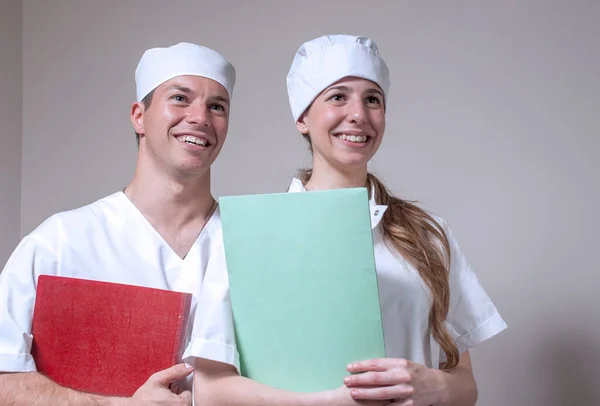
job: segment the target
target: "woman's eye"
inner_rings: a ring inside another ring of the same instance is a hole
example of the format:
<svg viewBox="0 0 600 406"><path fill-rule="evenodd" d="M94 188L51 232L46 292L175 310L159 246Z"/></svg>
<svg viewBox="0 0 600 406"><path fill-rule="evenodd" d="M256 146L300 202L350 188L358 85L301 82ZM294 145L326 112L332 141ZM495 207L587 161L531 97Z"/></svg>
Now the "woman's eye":
<svg viewBox="0 0 600 406"><path fill-rule="evenodd" d="M225 110L223 106L219 104L214 104L210 107L213 109L219 111L223 111Z"/></svg>
<svg viewBox="0 0 600 406"><path fill-rule="evenodd" d="M374 96L371 96L367 98L368 103L375 104L380 104L380 99Z"/></svg>
<svg viewBox="0 0 600 406"><path fill-rule="evenodd" d="M330 100L335 101L342 101L344 100L344 96L341 94L335 94L330 97Z"/></svg>

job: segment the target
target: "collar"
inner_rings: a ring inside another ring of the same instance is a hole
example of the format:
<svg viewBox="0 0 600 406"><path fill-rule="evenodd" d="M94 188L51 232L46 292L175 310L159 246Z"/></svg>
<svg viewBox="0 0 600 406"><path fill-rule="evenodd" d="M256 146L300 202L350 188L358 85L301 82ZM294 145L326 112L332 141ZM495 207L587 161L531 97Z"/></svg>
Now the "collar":
<svg viewBox="0 0 600 406"><path fill-rule="evenodd" d="M371 225L373 230L378 225L383 216L388 206L384 205L377 205L376 202L375 190L374 187L371 187L371 196L369 202L371 217ZM298 179L294 177L292 181L288 190L289 193L306 192L306 190L302 182Z"/></svg>

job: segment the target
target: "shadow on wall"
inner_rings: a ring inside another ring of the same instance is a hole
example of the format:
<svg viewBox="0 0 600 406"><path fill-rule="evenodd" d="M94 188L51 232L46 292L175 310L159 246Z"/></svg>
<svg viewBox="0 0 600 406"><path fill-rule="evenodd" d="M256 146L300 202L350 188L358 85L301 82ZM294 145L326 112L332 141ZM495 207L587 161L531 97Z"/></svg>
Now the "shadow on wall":
<svg viewBox="0 0 600 406"><path fill-rule="evenodd" d="M474 350L475 372L477 377L477 364L492 363L496 374L480 384L481 393L476 406L600 406L600 377L596 371L600 365L600 323L593 323L599 316L593 316L591 311L583 310L580 315L571 314L568 321L565 316L543 325L534 321L529 325L516 326L509 323L510 335L501 340L488 347L493 349L477 354Z"/></svg>
<svg viewBox="0 0 600 406"><path fill-rule="evenodd" d="M554 337L548 337L547 345L540 348L543 352L540 362L540 368L547 384L543 387L548 388L548 394L544 398L544 405L553 406L600 406L600 376L596 374L590 374L589 371L596 369L600 366L600 347L599 332L585 331L564 331L556 332ZM599 326L590 326L596 330Z"/></svg>
<svg viewBox="0 0 600 406"><path fill-rule="evenodd" d="M529 384L534 386L530 388L520 388L519 393L520 400L516 402L510 402L512 406L600 406L600 376L588 373L600 364L599 332L576 330L565 331L557 319L556 325L561 331L548 332L544 341L540 341L532 350L530 362L524 362L522 366L534 364L533 370L516 372Z"/></svg>

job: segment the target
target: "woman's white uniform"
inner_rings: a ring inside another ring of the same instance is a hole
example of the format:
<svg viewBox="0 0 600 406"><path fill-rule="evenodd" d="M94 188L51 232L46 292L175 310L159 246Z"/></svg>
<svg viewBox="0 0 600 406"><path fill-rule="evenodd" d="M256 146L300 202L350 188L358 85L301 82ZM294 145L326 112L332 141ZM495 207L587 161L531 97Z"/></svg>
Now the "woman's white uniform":
<svg viewBox="0 0 600 406"><path fill-rule="evenodd" d="M372 194L370 205L375 254L386 355L390 358L405 358L432 368L438 368L440 363L446 360L445 354L432 336L428 321L431 304L431 295L416 269L389 248L384 242L380 221L388 206L376 205L376 196ZM507 327L492 301L484 290L461 250L456 239L447 223L439 217L435 217L448 235L451 251L450 284L451 302L446 324L461 353L499 333ZM207 271L199 304L203 311L197 315L189 353L200 354L201 357L234 365L239 370L239 355L236 350L226 267L223 254L219 260L215 259ZM300 180L294 178L288 191L294 193L306 191Z"/></svg>

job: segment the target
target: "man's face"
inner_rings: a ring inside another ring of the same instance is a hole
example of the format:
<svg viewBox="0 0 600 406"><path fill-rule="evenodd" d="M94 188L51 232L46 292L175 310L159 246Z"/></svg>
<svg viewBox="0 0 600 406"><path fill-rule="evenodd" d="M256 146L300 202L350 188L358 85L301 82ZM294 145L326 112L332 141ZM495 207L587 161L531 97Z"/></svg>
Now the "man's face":
<svg viewBox="0 0 600 406"><path fill-rule="evenodd" d="M208 170L219 154L227 135L229 119L230 100L226 89L219 83L207 78L192 75L175 77L155 88L149 108L145 110L142 103L135 103L132 110L132 120L135 130L140 136L140 153L154 165L177 177L188 177L202 175Z"/></svg>

